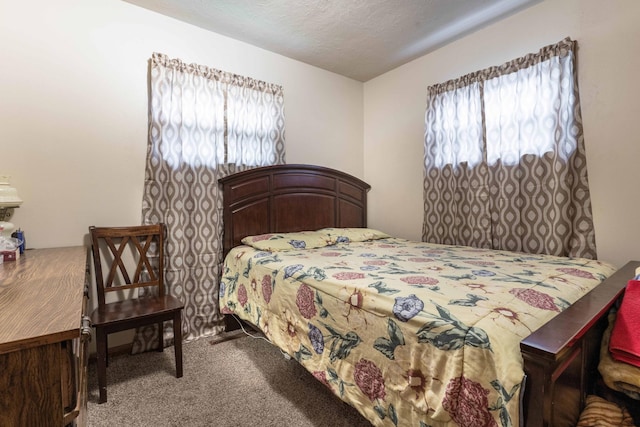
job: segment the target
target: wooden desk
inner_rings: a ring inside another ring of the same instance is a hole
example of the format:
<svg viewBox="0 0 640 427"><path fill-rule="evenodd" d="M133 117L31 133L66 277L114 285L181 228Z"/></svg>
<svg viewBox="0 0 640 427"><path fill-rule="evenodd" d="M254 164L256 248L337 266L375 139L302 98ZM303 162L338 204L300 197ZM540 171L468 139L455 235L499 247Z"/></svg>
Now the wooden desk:
<svg viewBox="0 0 640 427"><path fill-rule="evenodd" d="M91 332L86 315L86 305L89 283L88 252L86 247L61 248L28 250L16 261L7 262L0 265L0 426L56 426L75 425L82 426L86 425L86 384L87 346Z"/></svg>

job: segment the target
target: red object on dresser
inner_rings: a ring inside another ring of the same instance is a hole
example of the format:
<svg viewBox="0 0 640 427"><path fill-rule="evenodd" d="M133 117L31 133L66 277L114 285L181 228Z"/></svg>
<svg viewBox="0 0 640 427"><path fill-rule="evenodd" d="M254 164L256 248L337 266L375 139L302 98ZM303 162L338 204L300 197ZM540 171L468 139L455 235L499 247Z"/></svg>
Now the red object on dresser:
<svg viewBox="0 0 640 427"><path fill-rule="evenodd" d="M17 250L2 250L4 251L0 251L0 256L2 257L4 262L13 261L15 261L18 257L19 259L19 251Z"/></svg>
<svg viewBox="0 0 640 427"><path fill-rule="evenodd" d="M617 314L613 329L611 335L609 349L613 359L640 367L640 280L630 280L627 285L620 308Z"/></svg>

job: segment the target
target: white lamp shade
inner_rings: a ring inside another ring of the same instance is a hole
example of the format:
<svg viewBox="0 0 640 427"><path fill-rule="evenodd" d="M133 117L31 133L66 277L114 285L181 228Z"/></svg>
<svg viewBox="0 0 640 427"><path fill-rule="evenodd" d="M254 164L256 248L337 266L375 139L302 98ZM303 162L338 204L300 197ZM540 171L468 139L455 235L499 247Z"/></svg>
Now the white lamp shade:
<svg viewBox="0 0 640 427"><path fill-rule="evenodd" d="M6 175L0 175L0 208L18 207L22 204L22 200L18 195L17 190L13 187L10 186L10 176Z"/></svg>

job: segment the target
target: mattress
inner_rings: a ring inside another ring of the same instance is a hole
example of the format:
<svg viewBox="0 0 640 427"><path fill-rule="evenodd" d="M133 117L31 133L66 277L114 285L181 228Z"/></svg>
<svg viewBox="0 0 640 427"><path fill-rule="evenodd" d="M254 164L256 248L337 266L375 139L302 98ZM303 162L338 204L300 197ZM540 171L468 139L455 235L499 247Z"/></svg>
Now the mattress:
<svg viewBox="0 0 640 427"><path fill-rule="evenodd" d="M294 358L341 399L352 405L376 426L510 426L519 424L519 404L524 378L520 341L574 302L615 271L614 266L594 260L565 258L415 242L391 237L374 229L325 229L314 232L261 235L245 239L246 245L234 247L225 259L219 298L223 313L231 313L259 327L270 341Z"/></svg>

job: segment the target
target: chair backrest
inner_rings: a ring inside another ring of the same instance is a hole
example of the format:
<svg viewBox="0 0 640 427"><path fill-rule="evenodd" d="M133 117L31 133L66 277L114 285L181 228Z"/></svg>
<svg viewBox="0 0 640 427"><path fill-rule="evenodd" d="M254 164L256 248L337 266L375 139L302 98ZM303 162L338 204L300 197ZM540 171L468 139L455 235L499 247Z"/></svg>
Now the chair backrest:
<svg viewBox="0 0 640 427"><path fill-rule="evenodd" d="M107 293L131 289L156 287L158 296L164 296L163 257L165 226L162 222L158 224L123 227L89 227L91 240L98 300L99 306L104 305Z"/></svg>

